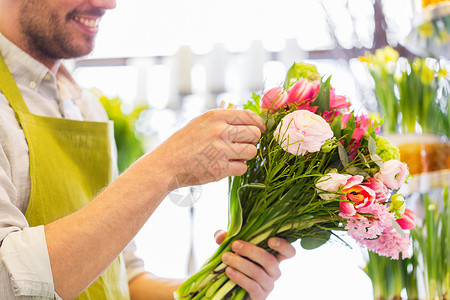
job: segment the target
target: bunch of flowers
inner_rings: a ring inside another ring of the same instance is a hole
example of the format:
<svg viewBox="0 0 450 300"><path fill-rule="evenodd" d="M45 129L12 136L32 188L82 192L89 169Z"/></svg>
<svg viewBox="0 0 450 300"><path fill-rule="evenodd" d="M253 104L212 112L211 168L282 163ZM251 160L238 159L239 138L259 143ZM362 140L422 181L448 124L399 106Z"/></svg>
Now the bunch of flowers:
<svg viewBox="0 0 450 300"><path fill-rule="evenodd" d="M395 193L408 176L407 167L400 162L398 149L377 134L380 125L364 115L357 116L350 108L351 104L344 96L337 95L330 84L330 78L323 80L313 65L297 63L288 71L283 87L274 87L261 96L254 94L245 107L262 116L266 123L266 129L257 145L258 155L247 163L249 169L245 175L230 178L229 198L230 203L228 231L226 239L198 273L189 278L175 293L175 299L242 299L247 296L244 290L228 279L224 272L226 267L221 261L222 254L231 250L231 243L236 240L244 240L271 251L267 244L269 238L275 236L284 238L292 242L300 238L303 249L314 249L327 242L336 230L347 231L358 243L379 254L395 259L408 257L409 238L402 230L414 228L415 216L405 209L404 197Z"/></svg>

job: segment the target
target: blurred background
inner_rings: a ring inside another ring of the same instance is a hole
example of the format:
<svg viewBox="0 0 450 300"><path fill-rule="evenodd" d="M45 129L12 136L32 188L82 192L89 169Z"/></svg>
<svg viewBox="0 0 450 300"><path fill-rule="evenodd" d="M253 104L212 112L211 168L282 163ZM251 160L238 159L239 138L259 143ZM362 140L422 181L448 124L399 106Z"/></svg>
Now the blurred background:
<svg viewBox="0 0 450 300"><path fill-rule="evenodd" d="M95 90L115 123L121 171L140 155L153 149L193 118L210 109L217 108L221 101L242 106L250 97L252 92L261 93L272 87L282 84L287 70L294 62L303 61L315 64L322 75L332 75L331 83L338 93L350 99L355 110L387 118L394 124L384 130L384 134L402 134L397 140L400 147L407 136L414 141L421 140L440 144L440 150L432 150L441 155L433 170L429 163L417 167L415 179L405 192L413 198L412 202L420 202L421 195L435 188L428 177L420 177L422 173L438 172L438 187L449 180L448 173L441 174L448 166L448 73L450 45L450 1L390 0L231 0L227 1L207 0L180 1L117 0L117 7L103 18L95 50L89 57L69 62L77 80L86 88ZM214 231L227 228L227 180L195 188L197 203L192 207L181 207L168 200L164 201L136 238L140 256L144 259L148 270L159 276L184 278L199 268L215 250ZM282 275L269 299L374 299L371 279L364 271L368 258L366 253L344 237L352 247L348 247L337 241L310 251L303 250L296 242L297 256L282 264ZM412 74L404 64L422 58L436 75L437 84L433 91L437 109L426 117L430 127L414 120L414 126L404 126L406 112L388 112L382 101L402 101L399 85L392 85L391 98L384 99L377 89L384 78L376 78L377 63L385 67L393 62L385 55L381 62L368 54L388 46L393 47L399 67L387 75L397 78L394 73L404 71L406 75ZM423 146L419 146L419 157L423 156Z"/></svg>

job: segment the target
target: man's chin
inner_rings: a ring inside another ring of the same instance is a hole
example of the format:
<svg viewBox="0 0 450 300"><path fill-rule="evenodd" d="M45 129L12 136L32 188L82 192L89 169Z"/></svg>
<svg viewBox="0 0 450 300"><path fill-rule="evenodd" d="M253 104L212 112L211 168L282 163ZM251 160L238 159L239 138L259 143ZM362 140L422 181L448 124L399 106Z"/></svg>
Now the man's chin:
<svg viewBox="0 0 450 300"><path fill-rule="evenodd" d="M75 47L74 47L68 51L65 51L65 52L62 58L65 59L81 58L89 56L92 52L94 48L94 44L87 46L86 45Z"/></svg>

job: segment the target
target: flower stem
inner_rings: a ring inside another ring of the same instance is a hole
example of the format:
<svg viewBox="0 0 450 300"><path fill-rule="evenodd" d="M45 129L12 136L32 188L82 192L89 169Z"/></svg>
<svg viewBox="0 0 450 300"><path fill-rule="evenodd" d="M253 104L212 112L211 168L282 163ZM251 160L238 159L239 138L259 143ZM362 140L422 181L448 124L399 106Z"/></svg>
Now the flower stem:
<svg viewBox="0 0 450 300"><path fill-rule="evenodd" d="M235 283L230 280L226 282L226 284L221 287L217 293L211 300L222 300L236 285L236 283Z"/></svg>

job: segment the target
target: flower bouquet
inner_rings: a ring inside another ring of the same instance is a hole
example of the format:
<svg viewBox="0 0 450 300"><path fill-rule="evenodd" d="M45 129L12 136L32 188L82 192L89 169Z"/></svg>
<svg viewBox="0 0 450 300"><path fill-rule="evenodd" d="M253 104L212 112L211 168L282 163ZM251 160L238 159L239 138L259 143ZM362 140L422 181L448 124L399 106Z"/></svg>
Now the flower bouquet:
<svg viewBox="0 0 450 300"><path fill-rule="evenodd" d="M265 118L266 128L257 145L258 155L247 163L248 167L246 174L230 178L229 197L229 220L227 237L200 271L185 281L175 293L175 299L242 299L246 297L246 292L229 279L224 272L226 267L221 261L222 254L231 250L231 243L236 240L244 240L273 252L267 245L268 239L275 236L284 238L291 242L301 238L301 246L306 249L314 249L328 241L335 230L347 231L358 243L379 254L394 259L408 257L409 237L401 230L414 227L414 219L405 213L405 203L400 194L392 196L405 180L407 175L407 167L400 162L398 149L390 144L386 139L376 136L380 125L364 115L357 116L350 108L350 104L344 96L336 95L330 84L330 78L323 80L313 65L297 63L288 71L284 86L271 88L263 97L253 94L252 99L244 106Z"/></svg>

